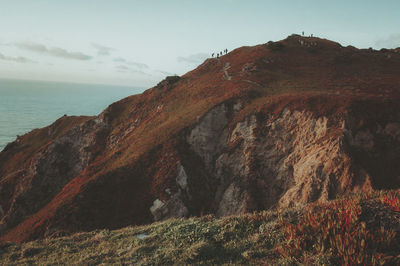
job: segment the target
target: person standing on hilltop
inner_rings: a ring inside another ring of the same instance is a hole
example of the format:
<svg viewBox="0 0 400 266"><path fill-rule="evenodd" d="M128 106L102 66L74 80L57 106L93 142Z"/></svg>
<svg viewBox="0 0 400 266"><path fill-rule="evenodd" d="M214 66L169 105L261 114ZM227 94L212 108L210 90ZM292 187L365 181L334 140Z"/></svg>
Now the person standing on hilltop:
<svg viewBox="0 0 400 266"><path fill-rule="evenodd" d="M214 53L212 53L212 58L214 58Z"/></svg>

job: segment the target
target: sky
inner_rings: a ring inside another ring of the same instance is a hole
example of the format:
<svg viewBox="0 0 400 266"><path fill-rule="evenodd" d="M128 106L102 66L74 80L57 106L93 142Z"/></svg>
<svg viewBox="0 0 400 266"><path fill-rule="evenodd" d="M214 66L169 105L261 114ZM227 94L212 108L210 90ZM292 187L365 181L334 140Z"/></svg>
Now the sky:
<svg viewBox="0 0 400 266"><path fill-rule="evenodd" d="M53 81L150 87L169 75L181 75L195 68L214 52L273 41L281 40L294 33L301 34L302 30L307 35L311 34L336 41L345 46L352 45L361 48L394 48L400 46L400 0L282 0L276 1L262 0L190 0L8 0L0 0L0 78Z"/></svg>

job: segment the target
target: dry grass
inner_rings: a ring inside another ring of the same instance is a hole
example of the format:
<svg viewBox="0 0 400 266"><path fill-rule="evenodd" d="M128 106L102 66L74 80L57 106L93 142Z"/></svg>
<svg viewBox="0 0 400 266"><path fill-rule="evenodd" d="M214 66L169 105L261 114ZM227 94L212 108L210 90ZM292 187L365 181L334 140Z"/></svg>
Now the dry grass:
<svg viewBox="0 0 400 266"><path fill-rule="evenodd" d="M224 264L247 265L274 264L284 265L315 264L335 265L340 264L367 264L378 265L399 262L399 238L396 234L400 229L400 221L392 221L392 214L396 215L400 195L400 191L387 191L368 194L353 195L323 204L311 204L302 208L298 207L279 210L258 212L250 214L217 219L211 216L186 219L174 219L145 226L131 227L113 231L101 230L85 233L80 233L66 237L40 240L21 244L3 243L0 247L0 259L5 265L28 264L48 265L59 264L69 265L126 264L143 265ZM366 218L371 210L375 210L373 217L378 217L380 226ZM381 212L389 212L387 216L377 214ZM373 203L374 209L369 208L369 203Z"/></svg>

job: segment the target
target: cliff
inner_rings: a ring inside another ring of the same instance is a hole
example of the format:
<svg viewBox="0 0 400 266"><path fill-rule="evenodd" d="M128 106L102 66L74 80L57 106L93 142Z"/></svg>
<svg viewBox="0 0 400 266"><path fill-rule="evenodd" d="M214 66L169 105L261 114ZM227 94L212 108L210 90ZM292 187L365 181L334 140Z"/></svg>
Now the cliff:
<svg viewBox="0 0 400 266"><path fill-rule="evenodd" d="M241 47L219 58L208 59L196 69L180 77L170 77L141 94L128 97L111 105L96 117L62 117L49 127L30 132L11 143L0 153L0 198L1 240L20 241L104 228L113 229L134 224L143 224L172 217L196 216L210 213L223 216L317 201L327 201L345 193L400 188L400 55L398 50L363 50L343 46L330 40L293 35L284 40L250 47Z"/></svg>

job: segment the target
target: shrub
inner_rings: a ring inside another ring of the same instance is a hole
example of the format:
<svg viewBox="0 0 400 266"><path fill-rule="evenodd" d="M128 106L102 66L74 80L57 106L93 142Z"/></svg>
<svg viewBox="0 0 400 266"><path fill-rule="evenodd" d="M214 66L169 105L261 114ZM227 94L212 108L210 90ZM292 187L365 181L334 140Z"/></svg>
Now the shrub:
<svg viewBox="0 0 400 266"><path fill-rule="evenodd" d="M285 46L284 45L283 43L279 42L274 42L270 41L267 43L267 47L272 51L279 51L283 50Z"/></svg>
<svg viewBox="0 0 400 266"><path fill-rule="evenodd" d="M337 263L349 265L360 264L380 264L393 263L396 259L399 243L395 237L396 233L393 229L388 230L383 227L377 228L367 228L366 223L360 221L361 209L360 201L362 197L354 197L321 204L313 204L306 208L300 220L296 223L290 223L279 215L278 222L285 235L285 242L276 249L284 257L293 257L301 260L304 252L310 252L318 254L332 254ZM395 209L399 207L399 197L391 196L381 198L382 203L391 206Z"/></svg>
<svg viewBox="0 0 400 266"><path fill-rule="evenodd" d="M380 198L381 203L388 206L391 210L399 212L400 210L400 192L399 194L398 192L393 195L389 194L383 194Z"/></svg>

